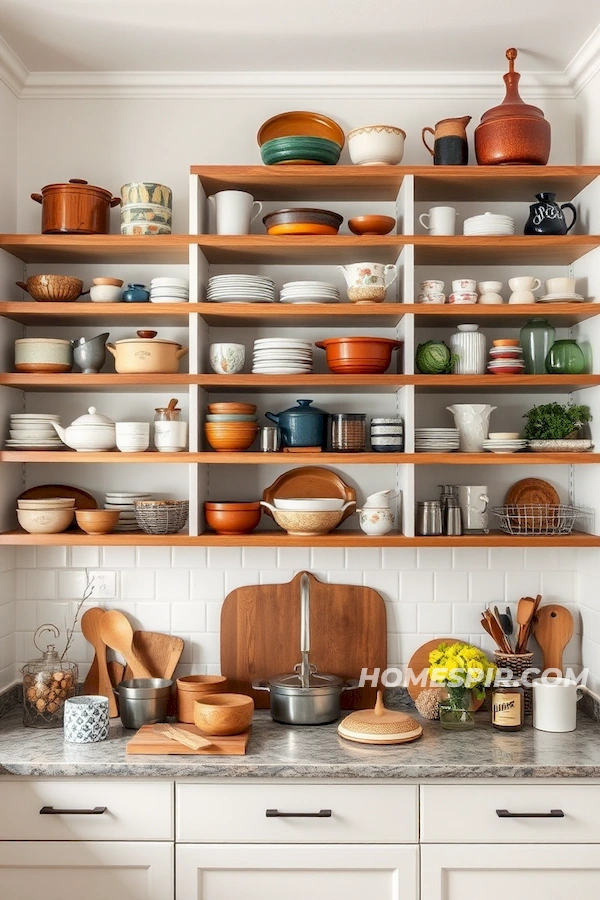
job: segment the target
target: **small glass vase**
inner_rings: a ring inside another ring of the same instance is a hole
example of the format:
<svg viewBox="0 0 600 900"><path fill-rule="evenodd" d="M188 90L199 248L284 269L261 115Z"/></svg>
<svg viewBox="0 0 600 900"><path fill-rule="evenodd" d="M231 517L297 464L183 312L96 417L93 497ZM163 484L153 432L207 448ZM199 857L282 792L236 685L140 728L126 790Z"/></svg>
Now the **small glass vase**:
<svg viewBox="0 0 600 900"><path fill-rule="evenodd" d="M576 375L584 373L585 368L585 358L583 352L575 340L571 339L562 339L554 342L547 355L545 362L546 371L550 374Z"/></svg>
<svg viewBox="0 0 600 900"><path fill-rule="evenodd" d="M440 701L439 706L440 723L442 728L454 731L465 731L473 729L475 725L473 712L470 710L471 702L471 692L465 688L455 688L447 687L448 693L448 699Z"/></svg>

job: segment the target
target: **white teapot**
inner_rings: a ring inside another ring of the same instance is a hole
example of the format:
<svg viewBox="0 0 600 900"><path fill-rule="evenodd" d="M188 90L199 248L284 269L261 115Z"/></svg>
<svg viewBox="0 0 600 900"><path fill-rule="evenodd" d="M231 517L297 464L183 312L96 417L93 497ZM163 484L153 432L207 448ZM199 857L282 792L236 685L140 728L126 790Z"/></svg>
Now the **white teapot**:
<svg viewBox="0 0 600 900"><path fill-rule="evenodd" d="M397 492L391 489L389 490L380 491L368 496L363 505L363 509L371 508L384 509L390 509L390 500L397 496Z"/></svg>
<svg viewBox="0 0 600 900"><path fill-rule="evenodd" d="M77 418L67 428L63 428L55 422L51 422L61 440L68 446L77 451L85 451L89 452L111 450L116 446L116 434L115 423L106 416L97 413L96 407L89 407L88 413Z"/></svg>

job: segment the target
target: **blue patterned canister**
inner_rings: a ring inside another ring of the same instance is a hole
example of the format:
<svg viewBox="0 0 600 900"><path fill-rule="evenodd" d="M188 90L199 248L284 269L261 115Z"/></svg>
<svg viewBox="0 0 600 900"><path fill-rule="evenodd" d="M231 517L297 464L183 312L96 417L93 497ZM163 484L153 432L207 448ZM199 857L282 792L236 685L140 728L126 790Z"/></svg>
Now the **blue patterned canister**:
<svg viewBox="0 0 600 900"><path fill-rule="evenodd" d="M108 699L103 696L92 695L72 697L65 702L64 713L64 737L66 741L76 743L89 743L102 741L108 737L109 729Z"/></svg>

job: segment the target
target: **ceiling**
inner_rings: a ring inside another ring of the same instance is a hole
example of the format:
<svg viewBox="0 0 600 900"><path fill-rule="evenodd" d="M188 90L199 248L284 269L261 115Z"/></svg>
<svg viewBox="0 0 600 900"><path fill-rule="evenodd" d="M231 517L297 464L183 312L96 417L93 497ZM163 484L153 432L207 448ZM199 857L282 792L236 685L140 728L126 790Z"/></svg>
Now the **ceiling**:
<svg viewBox="0 0 600 900"><path fill-rule="evenodd" d="M600 10L589 0L453 0L304 0L295 4L286 0L50 0L0 0L0 35L31 73L96 72L353 71L373 72L484 71L505 70L504 50L513 45L519 49L518 69L525 72L562 73L600 22Z"/></svg>

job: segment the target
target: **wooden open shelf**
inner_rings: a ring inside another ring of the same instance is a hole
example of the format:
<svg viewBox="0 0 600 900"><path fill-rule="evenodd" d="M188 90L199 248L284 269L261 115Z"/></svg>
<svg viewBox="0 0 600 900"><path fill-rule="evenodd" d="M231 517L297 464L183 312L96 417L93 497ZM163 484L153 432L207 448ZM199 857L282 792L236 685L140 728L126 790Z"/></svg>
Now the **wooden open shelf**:
<svg viewBox="0 0 600 900"><path fill-rule="evenodd" d="M83 545L124 546L211 546L250 547L255 546L286 547L600 547L600 536L579 532L568 535L518 537L495 532L485 535L474 535L406 538L403 534L391 533L381 537L369 537L360 531L350 530L338 530L322 536L291 536L282 531L256 531L247 535L218 535L207 532L197 536L182 533L160 536L148 535L142 532L115 533L101 536L88 535L78 530L52 534L33 535L19 530L0 533L0 545L73 546Z"/></svg>
<svg viewBox="0 0 600 900"><path fill-rule="evenodd" d="M570 234L562 236L515 235L494 237L490 236L468 236L440 237L425 235L415 235L410 240L415 245L414 257L416 266L426 265L430 266L467 264L475 266L480 265L569 265L592 250L600 246L600 235L574 235Z"/></svg>
<svg viewBox="0 0 600 900"><path fill-rule="evenodd" d="M27 263L113 263L126 264L149 263L163 264L167 263L188 264L189 258L189 245L196 242L197 238L189 235L127 236L118 234L106 235L80 235L0 234L0 249L8 252Z"/></svg>
<svg viewBox="0 0 600 900"><path fill-rule="evenodd" d="M0 316L27 325L35 325L82 324L100 322L104 327L117 326L132 326L139 327L147 322L157 325L168 326L186 324L193 305L189 303L175 303L167 304L151 303L105 303L80 301L63 303L54 302L17 301L5 302L0 301Z"/></svg>
<svg viewBox="0 0 600 900"><path fill-rule="evenodd" d="M536 193L542 190L556 192L562 201L573 198L600 174L600 167L550 166L480 167L402 166L296 166L274 167L258 165L254 166L191 166L191 173L198 175L207 194L229 189L245 190L263 200L314 200L319 196L341 200L395 200L405 175L415 175L415 200L420 201L488 201L492 202L533 201Z"/></svg>
<svg viewBox="0 0 600 900"><path fill-rule="evenodd" d="M47 375L42 374L0 373L0 386L6 386L28 391L54 392L59 391L91 391L126 392L157 392L168 386L187 386L196 382L200 376L191 376L187 374L157 375L128 375L108 374L86 375L82 373L70 373Z"/></svg>
<svg viewBox="0 0 600 900"><path fill-rule="evenodd" d="M335 265L356 262L357 258L381 263L394 264L405 246L415 242L415 238L409 235L359 236L348 234L317 236L302 235L280 236L261 234L226 236L208 234L199 236L195 239L209 263L237 265L241 264L304 265L309 261L313 265Z"/></svg>
<svg viewBox="0 0 600 900"><path fill-rule="evenodd" d="M450 304L440 306L419 304L412 305L406 304L408 308L404 314L414 314L416 327L443 327L452 328L466 320L487 327L520 327L533 317L542 317L550 320L555 327L568 327L596 316L600 315L600 303L591 303L540 303L517 305L485 305L476 304L472 305Z"/></svg>
<svg viewBox="0 0 600 900"><path fill-rule="evenodd" d="M247 465L377 465L450 465L454 466L493 465L579 465L600 464L600 453L543 453L523 452L508 454L480 453L382 453L378 452L350 453L323 452L318 454L312 453L267 453L251 451L237 452L217 452L211 451L168 453L152 451L129 453L122 453L116 450L105 452L78 452L70 450L40 451L0 450L0 462L13 463L92 464L170 464Z"/></svg>
<svg viewBox="0 0 600 900"><path fill-rule="evenodd" d="M445 393L494 392L507 391L525 393L546 393L551 392L562 393L600 385L600 375L489 375L450 375L446 376L424 375L405 376L416 388L425 392Z"/></svg>

